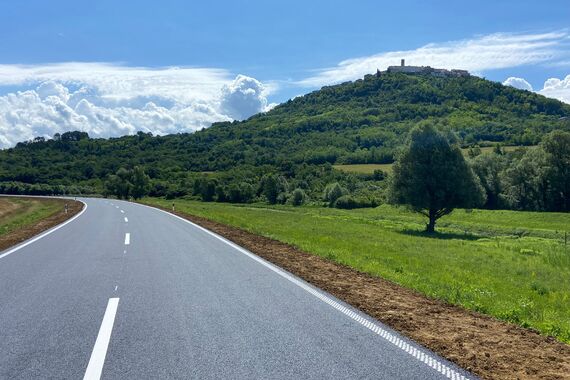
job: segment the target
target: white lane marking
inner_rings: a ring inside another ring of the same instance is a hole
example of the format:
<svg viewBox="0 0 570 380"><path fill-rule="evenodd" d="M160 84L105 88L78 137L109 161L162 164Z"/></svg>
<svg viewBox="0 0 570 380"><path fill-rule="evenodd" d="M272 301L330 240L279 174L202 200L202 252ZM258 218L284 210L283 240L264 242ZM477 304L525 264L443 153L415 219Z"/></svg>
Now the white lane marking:
<svg viewBox="0 0 570 380"><path fill-rule="evenodd" d="M123 253L126 254L127 252L125 249Z"/></svg>
<svg viewBox="0 0 570 380"><path fill-rule="evenodd" d="M86 211L88 206L85 202L79 201L84 204L82 211L70 219L59 225L27 241L1 254L0 255L0 259L1 259L21 249L50 234L70 223L80 216Z"/></svg>
<svg viewBox="0 0 570 380"><path fill-rule="evenodd" d="M110 339L119 302L119 298L110 298L106 309L92 353L84 376L84 380L99 380L101 376Z"/></svg>
<svg viewBox="0 0 570 380"><path fill-rule="evenodd" d="M273 264L250 252L236 244L213 232L188 220L160 209L145 205L139 204L139 205L160 211L171 216L181 220L197 228L232 247L242 253L308 292L358 323L380 336L387 341L438 372L449 379L456 380L470 380L465 375L441 362L429 352L421 346L415 347L396 335L391 333L375 323L365 318L360 314L341 304L325 294L303 282Z"/></svg>
<svg viewBox="0 0 570 380"><path fill-rule="evenodd" d="M124 213L124 211L122 210L119 211L122 213Z"/></svg>
<svg viewBox="0 0 570 380"><path fill-rule="evenodd" d="M125 217L124 218L125 223L128 223L128 219L129 218Z"/></svg>
<svg viewBox="0 0 570 380"><path fill-rule="evenodd" d="M127 245L131 244L130 243L130 233L126 233L125 236L125 240L124 244Z"/></svg>
<svg viewBox="0 0 570 380"><path fill-rule="evenodd" d="M118 209L119 209L119 206L114 206Z"/></svg>
<svg viewBox="0 0 570 380"><path fill-rule="evenodd" d="M118 287L118 285L116 285L114 289L114 291L117 291Z"/></svg>

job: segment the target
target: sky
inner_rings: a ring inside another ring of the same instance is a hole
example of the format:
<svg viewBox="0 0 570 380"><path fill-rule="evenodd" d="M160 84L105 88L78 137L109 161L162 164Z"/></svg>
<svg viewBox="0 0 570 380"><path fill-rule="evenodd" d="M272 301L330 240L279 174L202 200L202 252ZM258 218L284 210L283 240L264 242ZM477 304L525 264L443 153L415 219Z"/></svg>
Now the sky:
<svg viewBox="0 0 570 380"><path fill-rule="evenodd" d="M491 80L532 91L570 103L570 5L567 0L541 2L521 0L439 1L279 1L112 1L22 0L0 2L0 148L10 147L21 141L71 130L87 131L92 137L122 136L140 131L164 134L193 131L210 126L214 121L239 120L270 109L279 103L328 85L357 79L405 59L409 65L464 69Z"/></svg>

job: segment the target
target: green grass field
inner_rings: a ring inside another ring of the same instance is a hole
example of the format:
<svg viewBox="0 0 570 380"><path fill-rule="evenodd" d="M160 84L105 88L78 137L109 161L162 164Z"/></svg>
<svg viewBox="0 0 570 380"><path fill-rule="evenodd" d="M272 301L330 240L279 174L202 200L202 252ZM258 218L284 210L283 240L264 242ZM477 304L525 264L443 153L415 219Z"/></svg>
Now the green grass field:
<svg viewBox="0 0 570 380"><path fill-rule="evenodd" d="M63 204L59 201L50 199L42 200L26 198L0 197L0 236L4 235L13 231L33 224L59 211L63 208Z"/></svg>
<svg viewBox="0 0 570 380"><path fill-rule="evenodd" d="M428 296L447 301L527 327L531 327L570 344L570 245L565 247L563 230L570 230L570 214L475 210L471 212L459 210L441 220L437 236L432 237L424 235L425 220L420 216L402 209L384 205L375 209L341 210L316 207L303 207L252 205L236 205L180 200L175 200L176 209L234 226L297 246L301 249L417 290ZM145 199L147 203L170 207L172 202L159 199Z"/></svg>
<svg viewBox="0 0 570 380"><path fill-rule="evenodd" d="M392 173L392 164L349 164L345 165L333 165L334 168L342 171L347 172L365 174L372 174L376 170L381 170L387 173Z"/></svg>
<svg viewBox="0 0 570 380"><path fill-rule="evenodd" d="M379 169L389 174L392 172L392 164L348 164L344 165L338 164L340 165L333 165L334 168L342 171L351 173L368 174L372 174L374 171ZM503 151L508 152L514 151L520 147L514 146L502 146ZM488 146L490 147L480 147L482 153L489 153L493 151L494 147ZM461 151L466 155L467 155L469 148L465 148Z"/></svg>

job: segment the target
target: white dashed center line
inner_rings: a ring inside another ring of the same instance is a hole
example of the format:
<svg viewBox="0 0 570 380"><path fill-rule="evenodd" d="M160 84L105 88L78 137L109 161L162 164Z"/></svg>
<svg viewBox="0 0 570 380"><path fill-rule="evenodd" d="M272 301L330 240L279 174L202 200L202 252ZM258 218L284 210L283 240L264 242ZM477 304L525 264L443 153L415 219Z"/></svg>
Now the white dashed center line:
<svg viewBox="0 0 570 380"><path fill-rule="evenodd" d="M125 243L123 244L128 245L130 244L130 233L126 233L125 236Z"/></svg>
<svg viewBox="0 0 570 380"><path fill-rule="evenodd" d="M119 302L119 298L110 298L102 322L86 371L84 376L84 380L99 380L101 376L106 354L110 339Z"/></svg>
<svg viewBox="0 0 570 380"><path fill-rule="evenodd" d="M128 219L126 216L124 219L125 223L128 223Z"/></svg>
<svg viewBox="0 0 570 380"><path fill-rule="evenodd" d="M120 210L122 214L123 212L124 214L124 210Z"/></svg>

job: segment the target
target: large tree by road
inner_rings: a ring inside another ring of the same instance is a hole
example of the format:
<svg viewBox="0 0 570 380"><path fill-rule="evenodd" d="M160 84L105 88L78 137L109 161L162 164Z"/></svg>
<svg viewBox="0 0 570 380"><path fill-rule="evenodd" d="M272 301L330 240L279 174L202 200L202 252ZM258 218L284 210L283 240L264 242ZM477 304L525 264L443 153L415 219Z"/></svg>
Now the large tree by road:
<svg viewBox="0 0 570 380"><path fill-rule="evenodd" d="M459 147L453 143L430 123L424 123L411 130L407 145L400 151L391 176L389 196L392 203L409 205L413 210L428 217L429 221L425 230L430 233L434 232L436 221L443 216L452 212L454 208L467 208L479 206L483 203L485 198L484 191L478 179L464 158Z"/></svg>

